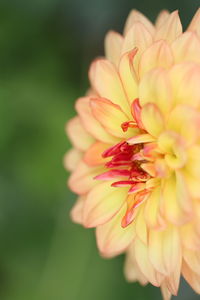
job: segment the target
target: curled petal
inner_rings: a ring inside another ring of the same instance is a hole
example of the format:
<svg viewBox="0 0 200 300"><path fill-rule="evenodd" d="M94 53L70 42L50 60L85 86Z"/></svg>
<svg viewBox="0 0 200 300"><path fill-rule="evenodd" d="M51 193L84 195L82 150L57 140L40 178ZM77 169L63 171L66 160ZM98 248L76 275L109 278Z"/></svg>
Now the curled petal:
<svg viewBox="0 0 200 300"><path fill-rule="evenodd" d="M129 105L118 73L117 70L114 65L107 60L103 59L97 59L97 60L93 62L90 68L89 73L89 77L92 85L94 89L98 93L100 97L106 98L110 100L114 103L120 106L125 110L128 112L129 110Z"/></svg>
<svg viewBox="0 0 200 300"><path fill-rule="evenodd" d="M90 99L89 97L85 97L83 98L79 98L76 103L76 109L81 119L83 125L87 132L91 134L96 139L105 143L115 143L117 142L117 138L113 136L106 132L106 131L101 125L95 118L92 113L90 105Z"/></svg>

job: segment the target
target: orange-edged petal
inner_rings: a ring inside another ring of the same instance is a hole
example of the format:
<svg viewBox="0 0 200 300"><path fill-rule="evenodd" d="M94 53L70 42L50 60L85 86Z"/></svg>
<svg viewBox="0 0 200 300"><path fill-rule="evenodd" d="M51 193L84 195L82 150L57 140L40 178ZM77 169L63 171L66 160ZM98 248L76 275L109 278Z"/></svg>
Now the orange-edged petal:
<svg viewBox="0 0 200 300"><path fill-rule="evenodd" d="M105 39L105 55L108 60L118 66L119 61L120 57L123 40L123 36L118 33L113 31L109 31L106 36Z"/></svg>
<svg viewBox="0 0 200 300"><path fill-rule="evenodd" d="M124 228L121 227L121 220L126 211L126 207L124 204L123 206L117 214L109 221L103 225L98 226L96 231L97 243L99 249L102 256L106 257L110 257L115 256L123 252L129 245L133 240L135 236L135 227L134 223L130 224L128 227Z"/></svg>
<svg viewBox="0 0 200 300"><path fill-rule="evenodd" d="M86 152L83 159L89 166L97 166L103 164L105 164L106 161L105 158L102 157L102 153L107 149L111 146L110 145L105 143L99 142L97 142L93 144Z"/></svg>
<svg viewBox="0 0 200 300"><path fill-rule="evenodd" d="M128 138L137 133L137 129L131 128L125 132L121 129L121 124L129 120L128 116L125 114L119 106L104 98L97 98L95 99L91 99L91 105L92 111L95 117L106 130L107 131L114 136L121 138Z"/></svg>
<svg viewBox="0 0 200 300"><path fill-rule="evenodd" d="M173 54L170 47L167 42L163 40L159 40L151 45L142 55L141 58L139 65L139 74L140 78L147 72L156 67L162 67L167 69L171 66L172 66L174 60L173 58Z"/></svg>
<svg viewBox="0 0 200 300"><path fill-rule="evenodd" d="M89 72L89 77L92 85L95 90L96 90L100 97L106 98L110 100L114 103L120 106L123 110L128 112L129 110L129 105L118 73L117 70L114 65L107 60L103 59L98 59L92 63Z"/></svg>
<svg viewBox="0 0 200 300"><path fill-rule="evenodd" d="M96 119L92 113L90 105L90 99L89 97L85 97L83 98L79 98L76 103L76 109L80 117L84 127L94 138L105 143L115 143L119 140L118 139L106 132L106 131Z"/></svg>
<svg viewBox="0 0 200 300"><path fill-rule="evenodd" d="M157 30L155 36L155 41L162 39L163 39L169 42L173 42L182 32L182 27L180 19L178 13L178 11L175 11L169 15L162 24Z"/></svg>
<svg viewBox="0 0 200 300"><path fill-rule="evenodd" d="M113 181L108 181L100 183L96 180L99 183L88 193L84 206L83 216L84 222L85 227L95 227L103 224L107 222L119 211L126 199L128 188L126 187L118 189L111 186Z"/></svg>
<svg viewBox="0 0 200 300"><path fill-rule="evenodd" d="M130 103L132 103L133 100L138 97L138 81L136 73L134 69L133 63L137 52L137 48L135 48L131 51L126 53L121 57L119 65L119 72L121 80L127 96Z"/></svg>
<svg viewBox="0 0 200 300"><path fill-rule="evenodd" d="M82 151L83 151L87 150L94 141L94 138L90 135L87 132L83 127L83 126L79 117L73 117L66 125L66 131L73 145L78 149Z"/></svg>
<svg viewBox="0 0 200 300"><path fill-rule="evenodd" d="M155 29L153 24L149 21L149 19L145 17L142 13L134 9L129 13L125 26L124 30L124 34L126 34L129 30L133 26L135 22L139 22L142 23L151 34L152 36L155 32Z"/></svg>

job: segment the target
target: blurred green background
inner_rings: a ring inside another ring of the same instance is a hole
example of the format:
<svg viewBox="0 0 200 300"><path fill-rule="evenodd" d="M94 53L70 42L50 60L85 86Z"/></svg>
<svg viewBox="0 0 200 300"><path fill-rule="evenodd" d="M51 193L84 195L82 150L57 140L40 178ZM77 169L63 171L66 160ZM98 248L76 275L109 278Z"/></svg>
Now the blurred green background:
<svg viewBox="0 0 200 300"><path fill-rule="evenodd" d="M0 300L85 300L162 299L159 290L150 286L142 287L137 284L127 284L123 276L123 256L110 260L105 260L99 257L96 247L93 231L84 229L72 223L69 217L69 212L76 198L66 187L67 174L62 165L63 154L71 147L65 135L64 128L65 122L75 114L74 107L75 99L84 94L88 86L87 71L90 61L95 57L103 54L103 41L105 33L110 29L121 31L129 11L133 8L137 8L154 20L157 13L164 8L171 10L179 9L184 25L188 23L200 3L198 0L160 0L154 1L96 0L37 0L33 1L23 0L0 0L0 147L1 151L0 176ZM177 299L195 299L199 298L183 282Z"/></svg>

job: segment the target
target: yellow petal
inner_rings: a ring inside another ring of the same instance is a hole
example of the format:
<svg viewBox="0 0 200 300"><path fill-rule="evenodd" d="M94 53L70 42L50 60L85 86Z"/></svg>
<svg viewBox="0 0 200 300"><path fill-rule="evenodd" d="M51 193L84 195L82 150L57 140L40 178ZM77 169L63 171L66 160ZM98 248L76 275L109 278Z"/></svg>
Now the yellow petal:
<svg viewBox="0 0 200 300"><path fill-rule="evenodd" d="M186 197L189 197L188 193L185 195L186 199L184 198L182 199L181 197L184 193L180 190L182 189L177 188L177 183L175 175L171 175L168 179L167 177L163 182L162 194L161 203L162 212L167 220L173 224L180 226L187 222L191 217L191 216L186 213L182 208L183 204L180 202L185 201L189 201Z"/></svg>
<svg viewBox="0 0 200 300"><path fill-rule="evenodd" d="M131 128L125 132L121 129L121 124L129 120L128 116L125 114L119 106L106 99L102 98L98 98L94 99L91 99L91 105L92 111L95 117L106 130L108 132L112 135L121 138L128 138L132 136L136 133L137 133L137 129Z"/></svg>
<svg viewBox="0 0 200 300"><path fill-rule="evenodd" d="M84 127L90 134L98 140L107 143L117 143L118 141L118 139L106 132L106 131L101 125L95 118L92 113L90 105L90 99L89 97L85 97L77 100L76 105L76 109L80 117Z"/></svg>
<svg viewBox="0 0 200 300"><path fill-rule="evenodd" d="M183 34L174 41L171 46L174 57L174 59L176 63L183 62L194 62L199 63L200 61L199 53L200 51L200 40L194 32L186 32Z"/></svg>
<svg viewBox="0 0 200 300"><path fill-rule="evenodd" d="M138 237L139 238L140 238L143 243L147 243L147 229L144 217L144 210L142 206L137 214L136 220L135 221L135 225L136 233Z"/></svg>
<svg viewBox="0 0 200 300"><path fill-rule="evenodd" d="M119 65L119 72L122 83L126 92L126 94L130 103L132 103L132 101L138 97L138 85L137 80L138 80L134 69L133 62L135 58L136 52L137 54L137 50L136 48L131 51L126 53L121 57Z"/></svg>
<svg viewBox="0 0 200 300"><path fill-rule="evenodd" d="M163 40L159 40L151 45L142 55L141 58L139 65L139 71L140 79L147 72L156 67L162 67L167 69L168 68L173 65L173 55L171 49L166 41Z"/></svg>
<svg viewBox="0 0 200 300"><path fill-rule="evenodd" d="M114 65L107 60L103 59L97 59L97 60L93 62L90 68L89 73L89 77L92 85L95 90L96 90L100 97L106 98L110 100L114 103L119 105L125 111L129 112L130 108L120 79L116 69Z"/></svg>
<svg viewBox="0 0 200 300"><path fill-rule="evenodd" d="M164 129L164 120L162 115L159 109L156 105L152 103L147 103L149 104L145 104L142 108L141 115L141 119L144 126L147 132L151 134L152 136L157 137Z"/></svg>
<svg viewBox="0 0 200 300"><path fill-rule="evenodd" d="M87 193L91 188L95 186L98 182L97 180L94 180L94 177L101 173L102 173L106 170L102 167L93 167L93 168L88 166L82 161L80 161L78 165L74 171L72 173L69 178L68 184L71 190L76 193L81 195Z"/></svg>
<svg viewBox="0 0 200 300"><path fill-rule="evenodd" d="M142 106L148 103L153 103L157 105L160 110L160 111L164 113L164 115L168 112L172 105L172 96L170 83L166 71L163 69L159 68L151 71L145 74L143 78L141 79L139 87L139 97L141 106Z"/></svg>
<svg viewBox="0 0 200 300"><path fill-rule="evenodd" d="M199 138L200 134L199 128L200 126L200 113L195 109L188 105L179 105L175 107L175 108L171 113L169 117L169 120L167 124L167 129L172 130L183 138L184 145L186 146L190 146Z"/></svg>
<svg viewBox="0 0 200 300"><path fill-rule="evenodd" d="M89 193L85 201L83 215L83 219L85 227L95 227L99 225L103 224L107 222L119 211L126 199L128 189L127 187L119 189L111 186L114 181L106 181L108 182L98 183Z"/></svg>
<svg viewBox="0 0 200 300"><path fill-rule="evenodd" d="M123 41L123 37L118 33L113 31L109 31L106 36L105 39L105 55L108 60L118 66L119 61L121 52L121 49Z"/></svg>
<svg viewBox="0 0 200 300"><path fill-rule="evenodd" d="M178 11L175 11L169 15L162 24L157 30L155 36L155 41L160 40L158 39L163 39L169 42L173 42L182 32L182 27L178 13Z"/></svg>
<svg viewBox="0 0 200 300"><path fill-rule="evenodd" d="M66 125L66 131L71 141L74 146L75 147L80 150L83 151L87 150L94 141L94 138L90 135L87 132L83 127L83 126L79 117L73 117Z"/></svg>
<svg viewBox="0 0 200 300"><path fill-rule="evenodd" d="M165 228L164 227L165 225L160 213L160 204L161 192L159 187L155 188L154 188L147 200L145 204L145 208L144 213L145 221L147 225L148 228L159 229Z"/></svg>
<svg viewBox="0 0 200 300"><path fill-rule="evenodd" d="M126 205L123 205L123 206L120 210L111 220L104 224L97 227L96 231L97 243L99 249L101 254L105 257L110 257L115 256L119 254L125 250L129 245L131 243L135 236L134 222L125 228L122 228L121 223L121 221L126 211ZM113 199L114 202L117 199Z"/></svg>
<svg viewBox="0 0 200 300"><path fill-rule="evenodd" d="M140 12L134 9L129 14L125 25L124 34L126 34L129 30L133 26L135 22L139 22L143 24L149 32L153 35L155 31L155 29L152 23Z"/></svg>
<svg viewBox="0 0 200 300"><path fill-rule="evenodd" d="M175 65L169 72L169 76L171 84L173 95L173 97L175 104L187 104L195 108L200 107L200 87L199 83L200 79L200 67L198 64L190 63L183 63L181 64ZM187 47L189 47L188 44Z"/></svg>

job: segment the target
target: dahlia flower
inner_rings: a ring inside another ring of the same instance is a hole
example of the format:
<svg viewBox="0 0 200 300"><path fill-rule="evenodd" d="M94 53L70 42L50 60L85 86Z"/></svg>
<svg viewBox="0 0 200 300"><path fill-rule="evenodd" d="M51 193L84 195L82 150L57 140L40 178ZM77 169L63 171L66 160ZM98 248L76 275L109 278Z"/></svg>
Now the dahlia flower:
<svg viewBox="0 0 200 300"><path fill-rule="evenodd" d="M95 227L98 248L102 256L111 257L124 253L126 254L125 275L129 281L138 281L143 285L150 283L161 288L164 299L170 299L171 295L177 295L181 274L196 292L200 294L200 8L193 18L186 31L182 32L182 27L177 10L173 12L161 11L154 26L146 17L136 10L131 11L126 22L123 35L112 31L108 32L105 39L105 57L96 59L91 65L89 72L91 87L86 96L77 100L76 105L77 115L67 123L66 130L74 147L65 155L65 166L72 171L68 184L71 190L78 195L78 199L71 212L72 220L88 228Z"/></svg>

